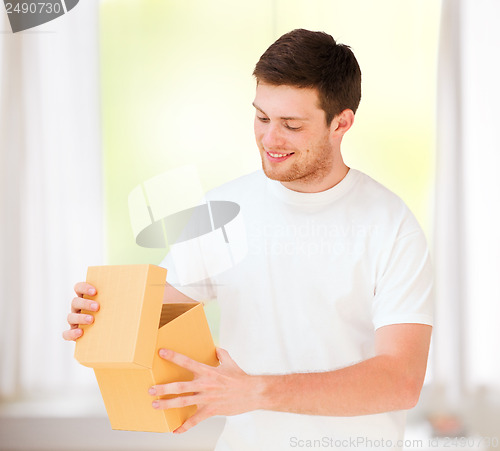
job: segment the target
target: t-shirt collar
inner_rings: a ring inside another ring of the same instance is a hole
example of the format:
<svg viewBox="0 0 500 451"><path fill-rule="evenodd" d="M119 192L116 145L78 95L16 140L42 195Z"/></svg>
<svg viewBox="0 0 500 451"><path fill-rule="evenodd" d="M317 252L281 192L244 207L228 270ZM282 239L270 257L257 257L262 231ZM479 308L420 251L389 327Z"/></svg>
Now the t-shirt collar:
<svg viewBox="0 0 500 451"><path fill-rule="evenodd" d="M359 171L350 168L347 174L341 181L331 188L321 192L311 193L297 192L285 187L281 182L267 178L268 187L271 193L281 200L288 203L297 205L326 204L333 202L343 196L355 183L359 176Z"/></svg>

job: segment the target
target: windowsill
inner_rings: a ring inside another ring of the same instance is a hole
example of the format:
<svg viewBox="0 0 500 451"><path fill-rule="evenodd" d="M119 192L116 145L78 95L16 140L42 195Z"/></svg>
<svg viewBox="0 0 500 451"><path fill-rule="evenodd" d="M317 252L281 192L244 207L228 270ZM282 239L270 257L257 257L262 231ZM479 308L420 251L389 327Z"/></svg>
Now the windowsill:
<svg viewBox="0 0 500 451"><path fill-rule="evenodd" d="M77 417L102 418L106 418L106 412L99 392L92 391L88 392L75 394L65 394L53 395L53 394L33 396L28 399L19 399L7 402L0 403L0 418L73 418Z"/></svg>
<svg viewBox="0 0 500 451"><path fill-rule="evenodd" d="M2 450L19 451L23 450L38 451L46 450L57 451L131 450L152 451L168 449L198 451L213 450L225 420L221 417L208 419L182 435L175 435L167 433L158 433L119 431L112 430L99 393L82 396L38 397L38 399L22 400L0 404L0 437L2 437Z"/></svg>
<svg viewBox="0 0 500 451"><path fill-rule="evenodd" d="M44 451L48 449L52 451L101 451L130 450L152 451L168 449L198 451L213 450L218 437L224 425L224 418L220 417L208 419L186 433L181 435L140 432L116 431L111 429L99 391L95 389L75 394L61 393L57 396L49 395L6 403L0 403L0 434L3 451ZM464 400L463 415L468 438L475 444L474 451L481 451L481 436L499 438L500 431L496 420L500 414L500 392L485 389ZM438 447L427 422L427 413L439 411L443 405L435 393L428 389L423 391L421 402L418 408L410 412L405 439L410 440L407 451L439 451L443 449L453 450L452 441L441 440ZM411 446L411 439L417 445Z"/></svg>

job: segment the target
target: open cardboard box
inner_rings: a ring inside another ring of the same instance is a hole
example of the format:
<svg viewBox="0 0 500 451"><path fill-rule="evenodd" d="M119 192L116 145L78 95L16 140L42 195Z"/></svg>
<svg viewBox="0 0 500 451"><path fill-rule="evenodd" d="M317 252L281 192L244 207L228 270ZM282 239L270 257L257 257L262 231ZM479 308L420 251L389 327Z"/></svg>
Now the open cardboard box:
<svg viewBox="0 0 500 451"><path fill-rule="evenodd" d="M152 409L152 401L156 398L148 395L148 389L153 385L193 379L193 373L159 357L158 352L160 348L172 349L200 362L214 366L218 365L214 345L202 305L198 303L170 303L163 304L163 294L166 278L166 269L153 265L122 265L118 266L94 266L88 268L87 282L96 287L97 295L84 297L100 303L100 310L94 314L95 320L92 325L81 326L85 334L76 342L75 357L82 365L93 367L111 424L113 429L157 432L172 432L196 411L196 406L161 410Z"/></svg>

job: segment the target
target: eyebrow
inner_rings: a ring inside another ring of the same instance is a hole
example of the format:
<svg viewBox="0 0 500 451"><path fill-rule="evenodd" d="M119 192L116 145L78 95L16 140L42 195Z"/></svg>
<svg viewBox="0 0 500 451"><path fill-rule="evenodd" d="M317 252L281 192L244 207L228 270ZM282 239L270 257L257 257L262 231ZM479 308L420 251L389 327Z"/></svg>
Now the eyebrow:
<svg viewBox="0 0 500 451"><path fill-rule="evenodd" d="M303 121L308 121L308 119L306 118L290 116L284 116L279 118L282 120L289 120L294 121L292 120ZM255 102L252 102L252 104L257 110L266 115L267 115L260 107L255 104Z"/></svg>

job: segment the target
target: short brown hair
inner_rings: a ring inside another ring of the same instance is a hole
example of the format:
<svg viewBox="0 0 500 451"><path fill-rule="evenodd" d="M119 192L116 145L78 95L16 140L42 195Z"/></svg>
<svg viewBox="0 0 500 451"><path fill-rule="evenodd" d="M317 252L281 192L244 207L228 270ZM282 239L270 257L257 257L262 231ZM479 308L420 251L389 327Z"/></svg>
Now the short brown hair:
<svg viewBox="0 0 500 451"><path fill-rule="evenodd" d="M316 88L320 99L319 107L325 111L327 124L330 124L333 118L345 109L351 109L355 114L361 98L361 72L356 59L349 46L342 44L337 44L333 37L323 32L315 32L303 29L295 29L281 37L268 48L258 61L253 73L257 81L274 85L288 85L303 88Z"/></svg>

